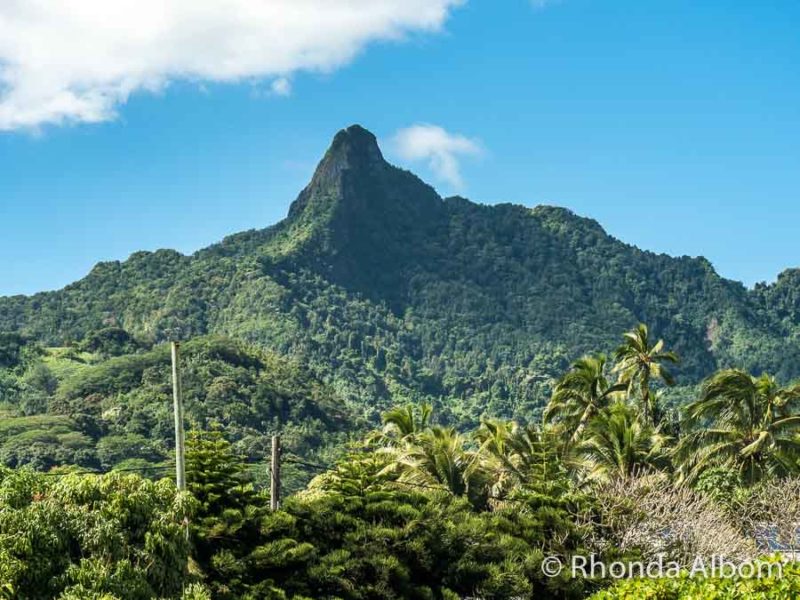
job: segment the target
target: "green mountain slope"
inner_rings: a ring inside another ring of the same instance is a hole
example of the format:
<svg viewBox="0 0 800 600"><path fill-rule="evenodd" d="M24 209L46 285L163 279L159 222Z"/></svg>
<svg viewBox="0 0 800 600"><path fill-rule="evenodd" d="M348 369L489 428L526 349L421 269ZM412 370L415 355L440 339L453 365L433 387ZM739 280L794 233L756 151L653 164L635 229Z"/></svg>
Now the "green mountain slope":
<svg viewBox="0 0 800 600"><path fill-rule="evenodd" d="M499 415L532 416L545 397L549 379L562 370L569 359L587 351L613 348L621 332L642 320L684 358L678 373L683 383L693 384L716 368L732 365L774 372L784 379L800 375L800 275L790 270L773 285L747 290L743 285L721 278L705 258L671 257L643 251L612 238L596 223L558 207L484 206L458 197L443 199L417 177L385 162L373 135L356 125L338 133L311 181L292 205L287 218L271 228L240 233L188 257L169 250L134 254L128 261L99 264L86 278L58 292L0 299L0 331L15 332L54 347L75 343L103 327L121 327L145 344L212 334L227 335L307 364L344 404L372 418L388 401L425 396L437 403L444 419L473 423L484 410Z"/></svg>
<svg viewBox="0 0 800 600"><path fill-rule="evenodd" d="M0 370L0 463L11 467L28 466L43 470L63 465L75 465L94 470L133 468L163 474L170 469L173 442L170 350L167 344L133 350L118 336L108 335L121 330L104 330L106 342L102 347L47 348L7 336L0 337L0 357L4 350L20 349L14 364ZM328 462L331 453L348 441L350 432L361 432L367 425L336 400L336 394L297 363L286 358L219 336L204 336L182 344L182 374L187 428L208 430L219 425L239 453L257 463L269 455L271 434L281 431L285 450L309 459ZM295 488L309 478L309 474L288 472L288 485ZM263 479L267 473L261 468L257 475Z"/></svg>

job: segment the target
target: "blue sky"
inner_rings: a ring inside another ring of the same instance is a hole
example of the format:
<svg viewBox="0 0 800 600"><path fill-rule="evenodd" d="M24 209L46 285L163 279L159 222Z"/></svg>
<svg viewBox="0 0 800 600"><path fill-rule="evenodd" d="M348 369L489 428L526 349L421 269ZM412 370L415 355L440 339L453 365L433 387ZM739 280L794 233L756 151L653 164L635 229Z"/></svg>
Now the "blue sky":
<svg viewBox="0 0 800 600"><path fill-rule="evenodd" d="M85 275L97 261L125 259L131 252L169 247L189 253L239 230L264 227L282 218L338 129L359 122L377 134L389 159L414 170L446 196L457 192L482 203L557 204L594 218L619 239L656 251L709 257L722 275L753 284L800 264L800 12L796 1L737 2L560 0L539 5L528 0L470 1L459 6L440 0L441 14L432 14L428 23L409 23L402 40L345 40L343 53L329 63L246 66L253 72L221 73L193 63L190 77L174 76L166 65L158 82L127 77L97 105L82 104L54 113L41 81L30 81L35 69L19 69L19 81L5 81L6 97L0 100L0 195L0 296L56 289ZM404 147L396 133L418 124L433 126L446 138L421 149ZM58 68L79 73L59 86L83 81L79 64ZM0 40L0 60L16 60ZM453 159L449 173L440 162ZM440 163L430 166L431 151Z"/></svg>

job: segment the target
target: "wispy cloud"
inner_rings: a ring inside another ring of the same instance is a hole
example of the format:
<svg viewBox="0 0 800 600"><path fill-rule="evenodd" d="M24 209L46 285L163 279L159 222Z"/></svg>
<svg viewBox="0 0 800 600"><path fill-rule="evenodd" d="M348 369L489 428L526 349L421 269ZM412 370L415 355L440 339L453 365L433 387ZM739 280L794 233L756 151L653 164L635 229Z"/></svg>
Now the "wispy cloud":
<svg viewBox="0 0 800 600"><path fill-rule="evenodd" d="M393 136L392 145L402 160L409 161L426 161L437 176L457 189L462 189L464 184L460 169L460 158L466 156L476 156L482 154L482 148L480 142L462 135L450 133L440 126L429 124L417 124L400 130Z"/></svg>
<svg viewBox="0 0 800 600"><path fill-rule="evenodd" d="M290 96L292 91L292 87L291 82L288 78L284 77L280 77L272 82L270 86L271 92L275 95L286 97Z"/></svg>
<svg viewBox="0 0 800 600"><path fill-rule="evenodd" d="M378 40L395 40L415 31L438 31L449 15L463 0L219 0L200 2L193 0L50 0L45 2L0 0L0 130L36 127L47 123L98 122L113 118L117 109L133 92L160 90L172 80L234 82L250 79L272 80L272 93L286 95L291 91L289 76L298 71L331 71L347 63L369 43Z"/></svg>
<svg viewBox="0 0 800 600"><path fill-rule="evenodd" d="M561 0L530 0L531 5L536 9L543 9L548 6L558 3Z"/></svg>

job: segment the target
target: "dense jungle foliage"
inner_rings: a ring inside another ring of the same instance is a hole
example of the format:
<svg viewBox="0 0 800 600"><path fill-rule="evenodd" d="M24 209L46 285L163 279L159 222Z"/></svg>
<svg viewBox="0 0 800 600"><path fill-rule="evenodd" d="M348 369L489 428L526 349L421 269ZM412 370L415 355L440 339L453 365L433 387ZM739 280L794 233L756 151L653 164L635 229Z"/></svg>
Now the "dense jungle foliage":
<svg viewBox="0 0 800 600"><path fill-rule="evenodd" d="M703 599L790 598L800 592L800 568L783 557L800 543L800 383L783 386L774 378L733 369L720 370L704 382L696 399L676 414L663 408L660 391L674 381L670 369L680 359L642 325L627 333L613 355L593 354L575 361L556 382L541 426L488 418L470 433L440 423L430 404L396 406L382 414L382 426L353 441L331 468L286 454L281 461L315 475L303 491L284 498L280 510L270 512L268 495L255 479L236 431L197 422L187 441L187 492L177 493L170 479L154 481L120 471L98 476L64 466L42 474L24 469L0 471L0 593L10 598L113 599L393 599L628 598ZM567 566L574 556L594 556L604 563L670 561L679 576L660 579L622 578L565 571L547 575L545 561L554 557ZM734 564L764 561L782 566L765 577L693 575L695 560L713 561L721 555ZM96 384L118 386L122 378L110 376L98 379ZM233 352L237 347L217 341L216 352ZM146 352L144 362L159 358Z"/></svg>
<svg viewBox="0 0 800 600"><path fill-rule="evenodd" d="M139 347L136 354L126 354L134 343L121 329L105 329L68 348L44 348L14 335L0 336L0 356L6 356L6 369L0 372L0 462L7 466L45 470L72 464L93 471L144 469L151 475L166 472L174 443L171 370L168 344L149 348ZM187 427L202 429L222 426L238 452L255 464L269 454L270 435L281 432L286 450L313 460L328 462L354 431L362 431L367 426L351 408L337 401L335 392L294 361L222 337L199 337L182 345L182 377ZM302 486L309 477L287 471L289 490ZM263 470L256 475L262 481L267 475Z"/></svg>

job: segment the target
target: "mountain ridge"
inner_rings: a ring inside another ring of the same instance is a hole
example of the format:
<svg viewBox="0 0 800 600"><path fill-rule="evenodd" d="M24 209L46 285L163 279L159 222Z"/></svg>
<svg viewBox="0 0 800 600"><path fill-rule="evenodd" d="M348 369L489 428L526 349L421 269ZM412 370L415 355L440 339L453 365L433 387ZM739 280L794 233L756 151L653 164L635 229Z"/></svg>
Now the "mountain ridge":
<svg viewBox="0 0 800 600"><path fill-rule="evenodd" d="M259 237L281 226L284 222L297 216L304 208L304 193L313 186L329 159L329 155L334 154L342 147L349 148L353 147L347 142L354 135L365 138L369 153L375 152L374 158L399 171L409 174L423 185L431 190L442 203L456 201L491 209L498 207L513 207L538 213L543 212L554 212L564 217L577 220L596 228L599 232L632 249L657 256L678 259L691 259L705 262L722 278L732 283L740 284L747 289L751 289L738 280L724 277L718 273L710 260L702 255L678 255L642 248L610 234L597 219L579 214L568 207L559 205L541 204L530 207L523 204L504 202L489 204L481 203L459 195L444 197L439 196L431 186L409 171L394 166L385 161L378 145L376 136L360 125L354 124L338 132L316 169L311 181L295 200L290 203L287 216L280 221L264 228L254 228L226 235L223 239L189 253L184 253L171 248L161 248L135 251L125 259L103 260L95 264L86 276L59 289L41 291L30 294L16 294L0 296L0 300L19 298L31 298L44 294L56 293L78 283L87 277L91 277L96 270L105 268L110 265L118 265L145 256L161 253L173 253L185 258L193 258L225 246L226 242L244 237ZM789 277L796 273L800 273L800 267L787 267L777 275L775 282L763 281L756 283L753 287L773 287L784 277ZM365 152L363 146L360 151Z"/></svg>
<svg viewBox="0 0 800 600"><path fill-rule="evenodd" d="M358 125L339 131L308 184L292 203L287 217L269 228L238 233L187 256L171 250L133 253L129 260L99 263L88 276L56 292L0 298L0 331L19 332L51 346L74 342L103 327L121 327L150 343L210 334L225 335L304 360L325 380L361 406L410 397L470 397L470 414L453 418L473 419L489 408L498 414L516 414L524 405L541 403L547 389L530 381L555 374L580 353L613 348L620 332L643 320L685 357L678 373L685 384L693 384L719 366L736 365L789 378L800 376L800 270L787 270L774 284L749 288L720 276L705 257L676 257L640 249L610 236L599 223L563 207L478 204L461 197L443 198L414 174L386 163L374 135Z"/></svg>

